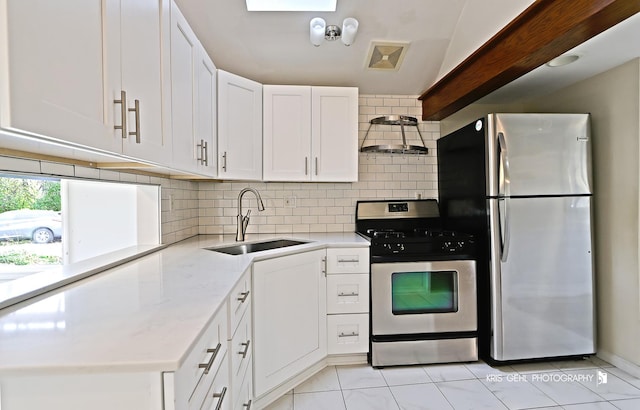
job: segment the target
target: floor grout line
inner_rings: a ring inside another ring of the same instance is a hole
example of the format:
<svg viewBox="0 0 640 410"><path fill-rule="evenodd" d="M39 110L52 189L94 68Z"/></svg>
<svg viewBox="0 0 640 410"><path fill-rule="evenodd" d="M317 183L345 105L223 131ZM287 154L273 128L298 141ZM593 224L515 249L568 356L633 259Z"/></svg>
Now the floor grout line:
<svg viewBox="0 0 640 410"><path fill-rule="evenodd" d="M593 363L593 367L585 362L586 367L578 364L574 367L561 368L556 363L548 363L547 367L542 366L537 370L519 370L510 368L514 373L527 377L524 381L531 386L539 393L550 401L552 407L565 408L566 406L583 405L598 403L607 403L617 408L616 403L621 403L625 401L638 400L640 403L640 388L629 381L615 375L609 370L617 368L605 362L601 364ZM623 382L626 387L638 393L638 397L630 397L614 399L608 399L589 386L576 381L581 389L585 389L600 400L591 400L582 402L579 398L569 404L561 404L528 378L534 374L558 373L565 374L575 374L580 371L591 372L595 370L611 373L615 379ZM486 384L482 382L490 375L481 376L471 370L464 362L460 364L450 364L454 366L462 365L465 370L472 374L474 378L464 378L452 380L446 380L446 375L444 380L436 381L431 377L425 366L421 366L421 370L426 374L428 382L421 381L413 383L408 379L400 384L391 385L388 378L391 374L385 375L382 369L375 369L384 382L386 386L360 387L353 389L345 389L338 370L338 366L332 365L332 372L335 376L345 410L350 410L345 396L345 390L387 389L396 406L400 409L402 401L398 394L393 391L392 387L419 385L434 385L439 393L452 409L456 410L453 404L440 388L446 383L477 380L487 392L507 409L512 409L505 400L496 394L499 390L494 391ZM291 408L295 410L307 410L299 407L302 403L296 400L296 394L309 394L334 391L328 386L329 390L322 390L296 393L295 389L292 389ZM324 408L321 403L315 403L314 408ZM475 369L481 374L487 370L480 368ZM528 407L525 409L542 409L543 407Z"/></svg>

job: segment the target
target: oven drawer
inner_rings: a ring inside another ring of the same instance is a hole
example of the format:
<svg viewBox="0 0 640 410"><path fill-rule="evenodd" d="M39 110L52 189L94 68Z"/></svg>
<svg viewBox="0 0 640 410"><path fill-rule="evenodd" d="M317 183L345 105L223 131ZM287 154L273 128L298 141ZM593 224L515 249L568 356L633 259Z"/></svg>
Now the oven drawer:
<svg viewBox="0 0 640 410"><path fill-rule="evenodd" d="M369 315L365 313L363 314L328 315L327 319L328 335L328 354L345 354L364 353L368 352L369 332Z"/></svg>
<svg viewBox="0 0 640 410"><path fill-rule="evenodd" d="M369 273L369 247L363 247L361 248L333 248L327 249L327 274L354 273Z"/></svg>
<svg viewBox="0 0 640 410"><path fill-rule="evenodd" d="M337 275L327 275L327 313L331 314L342 313L367 313L369 310L369 274L341 274Z"/></svg>

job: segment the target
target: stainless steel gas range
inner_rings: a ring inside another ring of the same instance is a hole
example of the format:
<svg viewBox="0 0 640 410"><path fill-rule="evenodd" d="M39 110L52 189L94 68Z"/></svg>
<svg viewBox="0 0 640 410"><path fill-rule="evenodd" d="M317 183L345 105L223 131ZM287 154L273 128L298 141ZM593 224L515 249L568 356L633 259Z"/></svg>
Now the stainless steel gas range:
<svg viewBox="0 0 640 410"><path fill-rule="evenodd" d="M370 362L375 367L398 365L469 361L477 360L477 315L476 274L474 256L474 238L466 234L442 230L437 201L433 199L422 200L358 201L356 211L356 231L370 240L371 270L370 288L371 292L371 309Z"/></svg>

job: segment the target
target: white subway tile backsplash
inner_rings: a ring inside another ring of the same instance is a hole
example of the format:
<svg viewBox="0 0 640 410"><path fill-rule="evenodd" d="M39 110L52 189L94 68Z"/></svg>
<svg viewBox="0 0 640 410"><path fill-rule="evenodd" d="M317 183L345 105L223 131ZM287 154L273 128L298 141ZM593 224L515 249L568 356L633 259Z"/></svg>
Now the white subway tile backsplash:
<svg viewBox="0 0 640 410"><path fill-rule="evenodd" d="M428 156L419 156L361 153L359 157L359 181L351 183L289 183L188 181L77 166L67 169L58 164L52 164L39 161L0 157L0 169L11 171L68 175L85 178L156 184L161 186L162 243L172 243L199 234L234 234L236 229L237 197L240 190L248 186L255 188L261 193L267 210L258 213L253 195L244 196L243 209L253 209L248 232L289 234L311 232L347 232L355 230L355 201L364 199L437 198L437 176L436 141L439 135L439 122L420 122L419 127L426 145L430 150ZM359 100L359 147L365 136L371 119L383 115L409 115L420 119L421 105L417 95L360 95ZM402 140L398 127L373 125L367 137L367 144L397 143ZM420 144L420 139L415 127L405 127L405 135L409 144Z"/></svg>

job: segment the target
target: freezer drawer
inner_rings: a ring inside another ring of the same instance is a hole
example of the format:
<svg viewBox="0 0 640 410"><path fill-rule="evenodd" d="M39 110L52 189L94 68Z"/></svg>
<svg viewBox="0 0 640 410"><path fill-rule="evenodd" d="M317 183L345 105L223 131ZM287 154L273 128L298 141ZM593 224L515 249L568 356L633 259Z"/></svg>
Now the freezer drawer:
<svg viewBox="0 0 640 410"><path fill-rule="evenodd" d="M591 236L591 196L586 196L572 197L558 197L489 199L491 250L492 329L491 354L493 359L501 361L590 354L595 352L595 330L592 241Z"/></svg>

